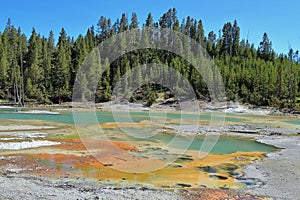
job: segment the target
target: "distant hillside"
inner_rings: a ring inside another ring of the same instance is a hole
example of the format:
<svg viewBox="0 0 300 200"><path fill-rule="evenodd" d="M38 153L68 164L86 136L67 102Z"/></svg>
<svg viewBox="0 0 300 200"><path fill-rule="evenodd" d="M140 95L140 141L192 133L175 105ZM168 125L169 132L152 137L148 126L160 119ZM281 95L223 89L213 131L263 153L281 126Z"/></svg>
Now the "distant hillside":
<svg viewBox="0 0 300 200"><path fill-rule="evenodd" d="M237 99L242 102L260 106L273 106L281 109L300 110L300 75L299 52L292 49L285 55L276 53L272 48L272 43L267 34L262 32L261 44L256 48L250 41L240 38L240 28L237 21L225 23L218 35L212 31L205 33L201 19L192 19L189 15L183 20L177 18L176 9L169 9L158 21L154 21L151 12L145 21L140 21L134 12L129 20L127 14L122 14L120 19L112 22L110 18L101 16L96 26L90 27L85 35L80 35L76 38L67 35L63 27L60 33L57 44L54 43L54 36L51 30L48 37L41 36L34 28L30 36L24 35L20 28L15 28L8 19L6 29L0 34L0 102L7 101L23 104L27 102L48 103L55 103L71 101L72 97L72 91L77 71L89 53L104 40L124 31L140 28L141 32L146 27L157 27L178 31L196 40L210 55L220 70L224 83L228 100ZM153 49L146 49L139 51L134 51L123 56L109 65L109 69L103 75L99 83L95 94L97 102L107 101L111 98L111 94L118 79L130 69L134 67L149 63L160 63L171 66L189 80L198 98L202 100L210 100L208 89L203 79L188 62L174 54ZM161 86L153 84L146 84L134 93L132 101L145 100L149 106L157 97L157 93L162 92L166 94L166 98L173 97L167 89ZM116 47L120 41L116 41ZM142 81L137 78L137 82Z"/></svg>

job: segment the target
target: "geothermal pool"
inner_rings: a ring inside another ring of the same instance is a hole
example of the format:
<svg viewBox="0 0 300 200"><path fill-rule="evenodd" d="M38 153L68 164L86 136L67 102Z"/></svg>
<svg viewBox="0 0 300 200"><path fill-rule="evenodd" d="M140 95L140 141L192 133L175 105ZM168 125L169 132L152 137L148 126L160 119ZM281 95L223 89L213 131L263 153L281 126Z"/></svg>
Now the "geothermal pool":
<svg viewBox="0 0 300 200"><path fill-rule="evenodd" d="M178 135L170 130L163 132L156 131L166 125L176 125L180 124L197 125L208 125L212 117L212 113L201 113L201 116L191 113L166 113L154 112L149 116L149 112L130 112L130 120L127 113L120 111L115 113L100 111L91 114L86 111L79 112L75 129L73 115L71 110L39 112L28 109L0 109L0 171L8 167L22 169L21 172L42 176L60 178L91 178L97 181L109 181L116 185L125 184L148 184L165 188L188 187L204 187L235 188L260 184L258 180L244 179L241 172L243 167L252 162L261 161L266 153L276 151L275 147L263 144L249 138L224 135L217 135L217 142L205 157L199 157L199 153L203 143L215 138L208 138L204 135ZM259 123L274 126L289 126L290 124L280 117L244 115L228 113L222 122L223 112L214 116L218 122L227 124ZM152 132L149 137L140 138L126 133L129 131L138 132ZM138 160L140 167L144 170L133 169L132 158ZM117 114L118 124L114 121ZM97 132L101 131L101 137Z"/></svg>

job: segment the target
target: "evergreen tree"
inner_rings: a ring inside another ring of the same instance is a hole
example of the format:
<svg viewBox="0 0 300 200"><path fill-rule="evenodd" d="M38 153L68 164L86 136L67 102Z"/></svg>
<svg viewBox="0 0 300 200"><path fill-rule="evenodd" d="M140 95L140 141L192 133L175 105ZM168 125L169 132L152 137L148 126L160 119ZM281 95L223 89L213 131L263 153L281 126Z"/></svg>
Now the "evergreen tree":
<svg viewBox="0 0 300 200"><path fill-rule="evenodd" d="M57 48L58 48L56 57L56 61L52 69L54 70L52 71L53 77L53 87L54 91L53 100L57 102L61 102L65 100L69 100L71 98L70 85L69 86L70 80L70 73L71 59L70 46L70 42L64 29L65 28L62 28L58 41Z"/></svg>
<svg viewBox="0 0 300 200"><path fill-rule="evenodd" d="M200 42L200 43L203 47L205 44L205 35L203 26L202 21L203 20L199 20L198 23L197 28L196 39L195 37L196 41Z"/></svg>
<svg viewBox="0 0 300 200"><path fill-rule="evenodd" d="M236 19L233 24L232 31L232 52L233 56L239 56L240 52L239 53L240 35L240 27L238 25Z"/></svg>
<svg viewBox="0 0 300 200"><path fill-rule="evenodd" d="M265 32L258 48L245 39L240 38L240 29L236 20L232 23L225 23L218 36L212 30L205 35L202 21L188 16L180 22L177 17L176 8L167 10L156 22L150 12L133 42L131 38L119 37L111 37L117 34L126 31L140 28L136 13L132 13L129 24L127 14L122 14L121 20L117 19L114 23L108 18L101 16L97 24L96 35L94 25L87 29L86 34L73 38L69 38L62 27L57 43L55 44L53 31L51 31L48 38L42 37L33 29L28 41L22 30L14 27L9 19L4 30L0 35L0 98L22 104L27 101L46 102L59 102L71 100L73 87L76 75L82 84L79 88L81 92L81 100L92 100L92 96L96 93L96 101L108 101L116 84L123 75L122 92L129 95L129 91L134 88L130 83L140 85L143 81L143 77L147 81L156 74L161 75L162 81L167 82L170 70L162 69L148 70L144 75L138 66L149 63L161 63L172 67L188 80L193 87L198 98L209 100L210 96L207 84L203 81L216 81L214 70L208 73L209 69L203 68L207 77L203 77L185 60L170 52L153 49L145 49L124 54L129 41L134 45L140 43L145 47L157 41L169 48L174 48L186 57L191 58L194 52L191 51L189 41L182 43L183 39L177 35L170 38L164 30L148 32L147 27L167 28L184 34L201 43L220 70L225 86L228 99L240 98L242 102L267 106L275 106L281 109L287 108L300 110L300 80L299 51L291 49L287 54L276 55L272 47L272 43ZM163 85L147 84L139 88L133 99L141 99L150 98L149 105L155 101L157 92L167 92ZM110 37L110 48L113 52L100 52L94 49L97 45ZM110 63L108 59L101 60L102 55L104 59L111 54L120 54L124 56ZM174 85L175 89L179 90L183 83L179 76ZM78 71L81 66L86 67L84 73L78 75ZM133 69L133 76L126 76L126 72ZM207 62L203 61L198 65L207 66ZM97 80L99 74L102 74L101 79ZM85 62L87 55L90 59ZM107 70L102 72L104 66ZM213 88L218 92L218 87Z"/></svg>
<svg viewBox="0 0 300 200"><path fill-rule="evenodd" d="M131 24L129 26L130 31L131 29L135 29L138 28L138 24L139 24L138 20L137 15L136 13L132 13L131 22Z"/></svg>
<svg viewBox="0 0 300 200"><path fill-rule="evenodd" d="M7 55L7 51L5 45L2 40L3 35L0 34L0 83L1 97L4 98L6 97L5 94L4 90L6 89L8 76Z"/></svg>
<svg viewBox="0 0 300 200"><path fill-rule="evenodd" d="M44 71L42 67L41 68L42 48L42 44L40 36L36 33L35 29L33 29L32 32L29 42L27 58L25 73L25 75L28 81L26 83L25 88L26 94L29 99L38 99L39 101L43 101L44 99L43 95L44 97L43 91L45 91L44 88Z"/></svg>
<svg viewBox="0 0 300 200"><path fill-rule="evenodd" d="M263 39L260 43L260 45L258 49L258 53L260 57L266 61L271 60L273 56L272 43L269 39L267 33L264 33L263 35Z"/></svg>
<svg viewBox="0 0 300 200"><path fill-rule="evenodd" d="M124 32L124 31L128 30L128 19L126 15L126 14L123 13L119 24L118 33Z"/></svg>
<svg viewBox="0 0 300 200"><path fill-rule="evenodd" d="M149 27L153 27L154 26L153 17L151 13L149 13L146 20L145 26Z"/></svg>

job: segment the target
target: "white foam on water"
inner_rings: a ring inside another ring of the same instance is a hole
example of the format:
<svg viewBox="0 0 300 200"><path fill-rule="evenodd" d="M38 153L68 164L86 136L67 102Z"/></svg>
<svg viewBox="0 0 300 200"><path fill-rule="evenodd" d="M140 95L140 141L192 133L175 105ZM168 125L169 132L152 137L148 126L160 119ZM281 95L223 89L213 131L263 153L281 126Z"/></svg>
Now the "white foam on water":
<svg viewBox="0 0 300 200"><path fill-rule="evenodd" d="M5 140L4 138L17 139L36 138L45 138L47 134L48 133L40 132L0 132L0 140Z"/></svg>
<svg viewBox="0 0 300 200"><path fill-rule="evenodd" d="M27 130L35 130L48 129L52 129L57 127L53 126L41 126L25 125L0 125L0 131L10 131Z"/></svg>
<svg viewBox="0 0 300 200"><path fill-rule="evenodd" d="M19 111L16 113L31 114L49 114L58 115L61 113L57 112L50 111L44 110L31 110L27 111Z"/></svg>
<svg viewBox="0 0 300 200"><path fill-rule="evenodd" d="M0 142L0 149L14 150L18 150L31 148L35 148L45 146L49 146L61 144L62 143L50 141L44 140L38 140L36 141L32 140L34 141L29 141L15 142L3 143L5 142Z"/></svg>

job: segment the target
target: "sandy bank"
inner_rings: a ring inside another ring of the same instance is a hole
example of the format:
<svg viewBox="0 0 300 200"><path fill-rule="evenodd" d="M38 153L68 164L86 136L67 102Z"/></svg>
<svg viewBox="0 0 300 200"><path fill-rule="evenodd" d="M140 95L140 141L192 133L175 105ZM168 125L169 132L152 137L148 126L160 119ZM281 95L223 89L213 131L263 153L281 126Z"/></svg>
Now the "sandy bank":
<svg viewBox="0 0 300 200"><path fill-rule="evenodd" d="M299 192L300 172L300 136L255 136L256 139L261 142L279 147L284 149L278 152L271 153L267 155L268 157L262 162L252 164L246 167L244 171L246 177L259 178L264 184L263 186L257 187L248 188L244 190L246 192L275 199L299 199L300 191Z"/></svg>

